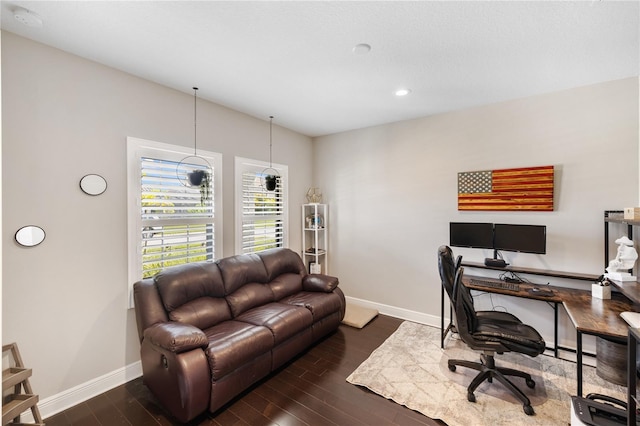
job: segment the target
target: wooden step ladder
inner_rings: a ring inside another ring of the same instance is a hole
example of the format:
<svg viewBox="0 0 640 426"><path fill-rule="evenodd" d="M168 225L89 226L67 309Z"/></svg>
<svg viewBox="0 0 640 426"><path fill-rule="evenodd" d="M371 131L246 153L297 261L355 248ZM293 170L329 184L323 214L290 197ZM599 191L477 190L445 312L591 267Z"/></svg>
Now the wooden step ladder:
<svg viewBox="0 0 640 426"><path fill-rule="evenodd" d="M2 383L3 395L6 390L13 388L14 392L3 397L2 416L2 425L21 425L20 420L20 414L30 408L35 422L30 425L44 425L39 411L37 405L39 398L33 392L29 382L29 378L32 374L32 370L24 367L16 342L2 346L3 358L5 353L10 351L15 366L3 370L2 375Z"/></svg>

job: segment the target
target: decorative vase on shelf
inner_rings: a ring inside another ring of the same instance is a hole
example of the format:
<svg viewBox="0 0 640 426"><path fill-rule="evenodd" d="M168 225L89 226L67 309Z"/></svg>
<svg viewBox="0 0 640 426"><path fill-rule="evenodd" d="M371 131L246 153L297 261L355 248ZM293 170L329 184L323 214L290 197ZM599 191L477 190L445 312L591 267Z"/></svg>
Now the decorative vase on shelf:
<svg viewBox="0 0 640 426"><path fill-rule="evenodd" d="M311 204L318 204L322 202L322 194L319 188L313 187L312 187L308 189L306 196L307 202Z"/></svg>

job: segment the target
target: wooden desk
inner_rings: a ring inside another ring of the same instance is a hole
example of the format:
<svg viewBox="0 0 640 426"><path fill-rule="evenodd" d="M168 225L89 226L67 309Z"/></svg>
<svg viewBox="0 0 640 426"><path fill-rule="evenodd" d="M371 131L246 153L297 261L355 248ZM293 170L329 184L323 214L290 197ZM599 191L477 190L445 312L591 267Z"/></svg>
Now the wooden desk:
<svg viewBox="0 0 640 426"><path fill-rule="evenodd" d="M620 316L620 312L636 310L640 309L620 293L612 293L612 298L607 300L592 298L589 291L588 294L580 293L563 299L563 305L576 329L577 375L577 395L582 397L582 335L586 334L604 338L619 343L625 343L628 335L628 327L626 323Z"/></svg>

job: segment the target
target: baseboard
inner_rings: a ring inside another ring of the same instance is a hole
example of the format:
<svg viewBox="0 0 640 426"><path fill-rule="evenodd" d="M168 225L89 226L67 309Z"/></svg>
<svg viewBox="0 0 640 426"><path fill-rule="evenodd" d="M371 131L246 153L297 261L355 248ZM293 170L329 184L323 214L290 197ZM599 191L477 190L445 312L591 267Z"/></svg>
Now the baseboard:
<svg viewBox="0 0 640 426"><path fill-rule="evenodd" d="M440 327L440 316L432 315L393 306L387 305L353 297L345 296L347 302L367 308L378 310L379 313L397 318L402 319L435 327Z"/></svg>
<svg viewBox="0 0 640 426"><path fill-rule="evenodd" d="M64 410L88 400L89 399L141 376L142 372L141 362L137 361L124 367L101 376L52 396L42 399L37 404L43 420ZM33 423L34 419L30 410L23 413L21 417L23 422L28 423Z"/></svg>

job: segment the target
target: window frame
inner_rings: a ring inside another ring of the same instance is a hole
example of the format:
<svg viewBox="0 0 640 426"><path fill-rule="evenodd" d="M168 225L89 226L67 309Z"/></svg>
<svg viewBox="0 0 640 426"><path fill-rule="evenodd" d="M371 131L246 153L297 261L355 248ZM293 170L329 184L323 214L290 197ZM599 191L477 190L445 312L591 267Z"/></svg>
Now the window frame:
<svg viewBox="0 0 640 426"><path fill-rule="evenodd" d="M127 215L128 241L127 245L128 259L128 277L129 307L134 307L133 294L133 284L142 279L142 248L143 236L141 230L143 221L141 211L142 188L140 184L141 162L142 157L162 160L179 161L194 154L193 149L187 147L131 137L127 137ZM215 257L221 257L223 250L223 215L222 154L198 149L197 154L207 160L213 169L212 203L213 207L213 252Z"/></svg>
<svg viewBox="0 0 640 426"><path fill-rule="evenodd" d="M273 169L277 171L280 176L282 188L283 205L282 210L282 247L289 247L289 202L288 189L289 185L288 178L288 165L270 163L258 160L242 157L235 157L235 254L243 254L243 225L244 221L243 202L243 174L246 172L255 172L257 175L267 169Z"/></svg>

